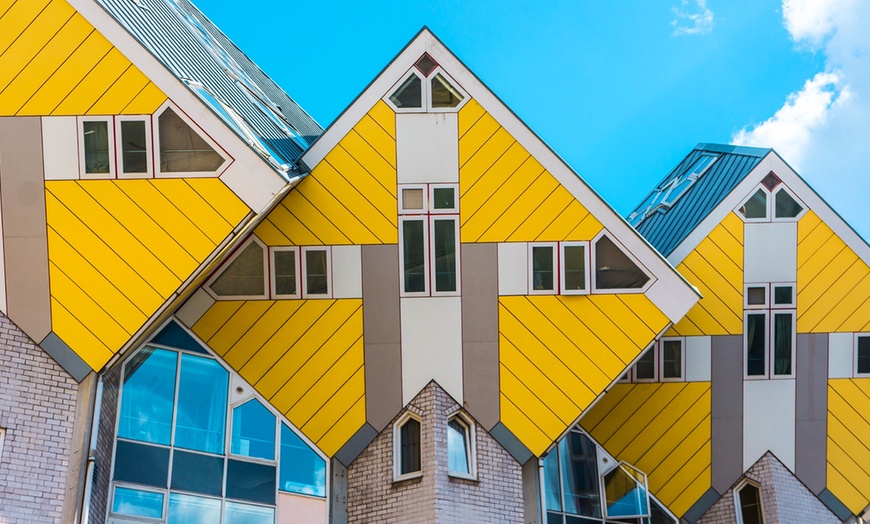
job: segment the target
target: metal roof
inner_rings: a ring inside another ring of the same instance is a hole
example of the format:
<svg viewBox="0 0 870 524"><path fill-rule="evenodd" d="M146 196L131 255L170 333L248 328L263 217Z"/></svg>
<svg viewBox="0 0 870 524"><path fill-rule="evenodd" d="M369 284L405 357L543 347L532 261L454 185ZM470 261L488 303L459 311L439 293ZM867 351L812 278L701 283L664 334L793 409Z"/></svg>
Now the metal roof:
<svg viewBox="0 0 870 524"><path fill-rule="evenodd" d="M236 133L280 172L283 165L292 165L323 130L313 119L238 48L201 12L188 0L95 0L156 58L198 96Z"/></svg>
<svg viewBox="0 0 870 524"><path fill-rule="evenodd" d="M672 170L653 190L632 213L642 213L652 196L681 176L685 176L701 156L714 154L717 158L709 167L670 207L662 207L649 213L647 217L635 226L639 233L646 238L648 242L666 257L699 225L772 149L701 143Z"/></svg>

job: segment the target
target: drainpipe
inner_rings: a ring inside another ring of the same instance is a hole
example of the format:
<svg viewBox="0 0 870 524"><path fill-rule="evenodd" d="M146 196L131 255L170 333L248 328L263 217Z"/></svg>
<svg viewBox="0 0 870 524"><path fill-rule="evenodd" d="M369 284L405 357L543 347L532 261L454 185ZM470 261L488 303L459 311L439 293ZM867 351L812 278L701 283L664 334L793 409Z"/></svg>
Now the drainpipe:
<svg viewBox="0 0 870 524"><path fill-rule="evenodd" d="M98 431L103 393L103 383L102 376L98 374L97 381L97 385L95 389L95 400L90 432L90 441L88 455L82 506L82 512L79 519L78 524L87 524L89 520L90 503L93 489L94 477L96 466L96 451L98 436Z"/></svg>

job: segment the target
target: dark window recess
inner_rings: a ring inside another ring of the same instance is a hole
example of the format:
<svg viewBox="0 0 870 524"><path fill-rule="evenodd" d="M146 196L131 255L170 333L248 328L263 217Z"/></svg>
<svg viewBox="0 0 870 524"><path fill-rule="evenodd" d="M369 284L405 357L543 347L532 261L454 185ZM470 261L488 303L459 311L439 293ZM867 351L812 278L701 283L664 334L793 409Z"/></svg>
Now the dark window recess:
<svg viewBox="0 0 870 524"><path fill-rule="evenodd" d="M435 284L435 292L445 292L456 291L457 287L456 278L456 223L454 219L444 219L440 220L436 219L434 223Z"/></svg>
<svg viewBox="0 0 870 524"><path fill-rule="evenodd" d="M108 122L102 121L87 121L83 123L85 166L85 173L110 173L109 137Z"/></svg>
<svg viewBox="0 0 870 524"><path fill-rule="evenodd" d="M741 488L739 492L740 508L743 524L763 524L764 520L762 515L759 489L750 483Z"/></svg>
<svg viewBox="0 0 870 524"><path fill-rule="evenodd" d="M682 377L682 343L678 340L666 340L662 342L662 378L668 379L673 378L678 378Z"/></svg>
<svg viewBox="0 0 870 524"><path fill-rule="evenodd" d="M746 336L747 354L747 376L760 376L765 375L766 371L765 354L765 336L766 316L763 314L749 314L747 317Z"/></svg>
<svg viewBox="0 0 870 524"><path fill-rule="evenodd" d="M223 157L219 154L181 118L171 109L166 109L158 119L158 127L160 142L160 164L162 172L211 172L217 170L224 162Z"/></svg>
<svg viewBox="0 0 870 524"><path fill-rule="evenodd" d="M252 240L229 264L211 285L211 289L219 296L259 296L265 294L264 261L264 248Z"/></svg>
<svg viewBox="0 0 870 524"><path fill-rule="evenodd" d="M636 289L641 288L649 281L649 277L618 247L607 236L603 236L595 243L596 271L596 289Z"/></svg>
<svg viewBox="0 0 870 524"><path fill-rule="evenodd" d="M281 250L273 252L273 259L275 271L275 293L278 295L294 295L297 293L296 284L296 252L288 250Z"/></svg>
<svg viewBox="0 0 870 524"><path fill-rule="evenodd" d="M428 76L437 66L437 64L433 58L427 53L425 53L416 61L415 66L424 76Z"/></svg>
<svg viewBox="0 0 870 524"><path fill-rule="evenodd" d="M793 302L793 291L792 286L774 286L774 305L791 305Z"/></svg>
<svg viewBox="0 0 870 524"><path fill-rule="evenodd" d="M767 195L763 190L759 189L755 194L746 201L740 210L745 217L750 219L767 217Z"/></svg>
<svg viewBox="0 0 870 524"><path fill-rule="evenodd" d="M780 218L794 218L801 213L803 209L801 205L784 190L780 190L775 197L775 217Z"/></svg>
<svg viewBox="0 0 870 524"><path fill-rule="evenodd" d="M306 290L309 295L328 295L327 257L326 250L310 250L305 252L306 262Z"/></svg>
<svg viewBox="0 0 870 524"><path fill-rule="evenodd" d="M771 171L763 178L762 183L769 191L773 191L773 190L781 181L775 173Z"/></svg>
<svg viewBox="0 0 870 524"><path fill-rule="evenodd" d="M419 422L414 419L409 419L400 427L400 474L412 473L421 470L421 427Z"/></svg>
<svg viewBox="0 0 870 524"><path fill-rule="evenodd" d="M221 496L222 492L224 457L204 455L175 450L173 456L171 488L180 490L209 495Z"/></svg>
<svg viewBox="0 0 870 524"><path fill-rule="evenodd" d="M551 246L532 246L532 286L534 290L554 290L554 248Z"/></svg>
<svg viewBox="0 0 870 524"><path fill-rule="evenodd" d="M792 372L792 314L774 314L774 342L773 369L774 375L790 375Z"/></svg>
<svg viewBox="0 0 870 524"><path fill-rule="evenodd" d="M651 380L655 379L655 348L654 346L645 351L645 352L637 361L635 369L635 378L639 380Z"/></svg>
<svg viewBox="0 0 870 524"><path fill-rule="evenodd" d="M147 173L147 158L148 160L146 125L145 121L141 120L121 121L121 140L123 173Z"/></svg>
<svg viewBox="0 0 870 524"><path fill-rule="evenodd" d="M168 481L169 457L169 449L118 440L117 443L114 470L114 480L130 482L155 487L166 488Z"/></svg>
<svg viewBox="0 0 870 524"><path fill-rule="evenodd" d="M407 220L402 223L403 245L404 275L404 291L409 293L412 292L421 292L425 291L425 257L424 234L424 222L421 220Z"/></svg>
<svg viewBox="0 0 870 524"><path fill-rule="evenodd" d="M275 504L276 490L276 481L277 467L229 459L227 463L226 498L269 504Z"/></svg>
<svg viewBox="0 0 870 524"><path fill-rule="evenodd" d="M870 374L870 336L863 336L858 337L857 346L857 373L862 374Z"/></svg>
<svg viewBox="0 0 870 524"><path fill-rule="evenodd" d="M766 305L766 287L749 287L747 290L747 305Z"/></svg>
<svg viewBox="0 0 870 524"><path fill-rule="evenodd" d="M152 343L175 348L185 349L194 352L204 354L209 353L198 343L180 326L174 321L170 321L151 341Z"/></svg>
<svg viewBox="0 0 870 524"><path fill-rule="evenodd" d="M422 108L422 83L420 78L412 74L403 83L390 97L390 101L398 108Z"/></svg>

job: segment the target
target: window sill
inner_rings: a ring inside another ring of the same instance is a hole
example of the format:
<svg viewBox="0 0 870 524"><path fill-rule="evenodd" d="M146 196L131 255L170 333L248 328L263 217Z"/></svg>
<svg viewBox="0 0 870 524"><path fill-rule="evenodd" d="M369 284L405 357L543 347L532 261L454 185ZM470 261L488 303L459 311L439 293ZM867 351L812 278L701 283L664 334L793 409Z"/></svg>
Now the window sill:
<svg viewBox="0 0 870 524"><path fill-rule="evenodd" d="M457 472L448 472L448 477L452 480L456 480L471 481L476 483L480 482L476 475L469 474Z"/></svg>
<svg viewBox="0 0 870 524"><path fill-rule="evenodd" d="M399 483L411 480L418 479L422 478L423 474L421 470L416 472L414 472L401 475L394 475L393 484Z"/></svg>

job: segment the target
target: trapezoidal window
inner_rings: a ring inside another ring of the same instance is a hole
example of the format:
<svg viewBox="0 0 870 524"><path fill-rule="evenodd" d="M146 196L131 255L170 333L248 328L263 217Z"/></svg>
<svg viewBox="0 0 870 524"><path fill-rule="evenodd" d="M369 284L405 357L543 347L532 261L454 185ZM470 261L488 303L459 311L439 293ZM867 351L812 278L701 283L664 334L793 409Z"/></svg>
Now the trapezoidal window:
<svg viewBox="0 0 870 524"><path fill-rule="evenodd" d="M464 97L458 90L439 73L432 77L431 82L431 103L433 108L452 108L457 106L463 101Z"/></svg>
<svg viewBox="0 0 870 524"><path fill-rule="evenodd" d="M651 278L632 260L607 236L601 236L595 243L595 289L600 290L629 289L642 289Z"/></svg>
<svg viewBox="0 0 870 524"><path fill-rule="evenodd" d="M265 282L265 248L253 238L247 245L240 249L239 253L230 262L226 267L209 285L211 291L219 297L262 297L266 295Z"/></svg>
<svg viewBox="0 0 870 524"><path fill-rule="evenodd" d="M168 107L158 118L160 171L166 173L214 172L224 164L225 160L212 146L195 131L178 114Z"/></svg>
<svg viewBox="0 0 870 524"><path fill-rule="evenodd" d="M752 483L747 482L735 490L735 500L737 516L737 520L739 524L763 524L764 522L761 494L759 487Z"/></svg>
<svg viewBox="0 0 870 524"><path fill-rule="evenodd" d="M476 471L475 464L475 433L473 423L458 413L448 419L448 438L447 442L448 454L448 475L466 478L475 478Z"/></svg>
<svg viewBox="0 0 870 524"><path fill-rule="evenodd" d="M394 480L398 481L419 476L422 468L421 459L421 422L410 413L406 413L394 426Z"/></svg>

